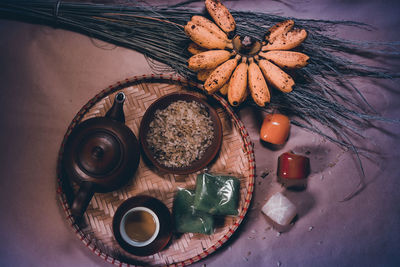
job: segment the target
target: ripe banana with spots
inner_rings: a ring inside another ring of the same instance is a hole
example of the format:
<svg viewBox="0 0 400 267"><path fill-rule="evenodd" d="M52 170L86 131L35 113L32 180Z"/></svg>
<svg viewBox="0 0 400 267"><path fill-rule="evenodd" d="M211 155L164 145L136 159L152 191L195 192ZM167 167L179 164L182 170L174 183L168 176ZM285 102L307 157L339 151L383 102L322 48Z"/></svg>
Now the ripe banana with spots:
<svg viewBox="0 0 400 267"><path fill-rule="evenodd" d="M214 93L220 89L223 85L227 83L227 82L231 76L237 65L237 64L241 57L240 55L236 55L236 57L227 61L216 68L210 75L204 83L204 87L206 91L210 94Z"/></svg>
<svg viewBox="0 0 400 267"><path fill-rule="evenodd" d="M303 29L295 29L277 36L272 40L267 41L269 43L262 47L263 52L264 51L271 50L289 50L294 48L298 46L305 40L307 36L307 32Z"/></svg>
<svg viewBox="0 0 400 267"><path fill-rule="evenodd" d="M222 39L220 38L211 31L205 27L204 26L200 26L191 21L189 21L185 26L184 28L185 32L190 39L197 44L202 47L208 49L220 49L231 48L233 47L231 41L228 39Z"/></svg>
<svg viewBox="0 0 400 267"><path fill-rule="evenodd" d="M220 28L226 33L232 33L235 31L236 25L235 21L233 17L227 8L218 0L205 0L205 5L208 12L213 19Z"/></svg>
<svg viewBox="0 0 400 267"><path fill-rule="evenodd" d="M207 80L207 79L215 69L211 69L209 70L200 70L197 74L197 78L198 80L203 82ZM219 92L222 94L220 95L224 95L228 94L228 90L229 80L219 89Z"/></svg>
<svg viewBox="0 0 400 267"><path fill-rule="evenodd" d="M194 15L191 19L192 22L197 25L203 27L207 29L213 34L219 38L223 40L227 40L228 39L226 34L214 23L208 19L202 16Z"/></svg>
<svg viewBox="0 0 400 267"><path fill-rule="evenodd" d="M269 51L267 52L260 52L258 55L272 62L278 66L282 68L293 69L305 67L308 63L309 57L305 54L299 52L287 51Z"/></svg>
<svg viewBox="0 0 400 267"><path fill-rule="evenodd" d="M237 106L244 101L247 95L247 78L248 66L246 62L246 58L243 58L242 61L237 67L233 73L229 83L228 92L228 99L229 103L233 106Z"/></svg>
<svg viewBox="0 0 400 267"><path fill-rule="evenodd" d="M270 93L267 85L263 75L260 69L256 63L254 62L253 58L249 58L248 77L248 84L251 95L255 103L259 106L263 107L268 103L270 102Z"/></svg>
<svg viewBox="0 0 400 267"><path fill-rule="evenodd" d="M258 64L264 75L264 76L268 82L270 84L276 88L283 92L288 93L292 91L295 84L294 80L286 73L283 71L277 66L267 60L258 60Z"/></svg>
<svg viewBox="0 0 400 267"><path fill-rule="evenodd" d="M211 69L215 68L219 65L226 61L231 57L232 53L228 51L224 50L212 50L200 53L193 56L188 59L188 68L192 70L197 71L204 69Z"/></svg>
<svg viewBox="0 0 400 267"><path fill-rule="evenodd" d="M207 80L207 79L215 69L208 69L204 70L200 70L197 74L197 76L198 80L203 81L203 82ZM220 93L225 96L226 95L227 95L228 90L228 86L229 82L228 80L219 90Z"/></svg>
<svg viewBox="0 0 400 267"><path fill-rule="evenodd" d="M292 20L287 20L276 24L270 28L267 32L265 36L266 41L272 41L278 36L285 34L293 29L294 25L294 21Z"/></svg>

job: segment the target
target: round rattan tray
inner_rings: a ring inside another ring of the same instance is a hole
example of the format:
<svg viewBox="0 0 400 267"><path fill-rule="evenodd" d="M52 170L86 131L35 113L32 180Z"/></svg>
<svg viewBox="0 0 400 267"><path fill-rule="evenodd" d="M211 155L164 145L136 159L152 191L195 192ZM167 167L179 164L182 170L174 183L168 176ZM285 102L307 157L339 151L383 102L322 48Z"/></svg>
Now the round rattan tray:
<svg viewBox="0 0 400 267"><path fill-rule="evenodd" d="M255 165L253 146L244 126L224 99L217 95L209 96L207 100L217 111L223 125L223 140L220 152L217 157L208 167L209 172L226 173L233 174L240 178L241 184L239 208L239 215L235 217L226 216L217 227L213 235L190 234L175 235L165 249L160 252L150 256L142 257L134 256L124 251L118 244L114 238L112 230L112 221L114 213L121 203L130 197L140 194L150 195L159 199L171 210L174 196L177 188L194 188L197 173L186 175L163 174L145 164L142 159L134 178L125 186L117 191L101 194L95 194L82 220L77 223L72 216L69 208L77 189L76 185L70 183L61 170L60 164L65 141L75 126L81 122L92 117L103 116L113 103L114 95L121 90L126 94L126 100L124 106L126 125L138 136L141 118L148 107L158 98L169 93L181 91L197 91L197 95L203 98L207 98L204 94L200 93L202 85L190 82L174 76L151 75L136 77L119 82L106 88L88 102L77 114L69 126L60 149L58 164L58 194L60 203L66 214L66 218L73 228L79 239L92 251L106 261L119 266L132 265L160 265L181 266L190 264L208 256L224 244L238 228L246 213L250 203L254 187Z"/></svg>

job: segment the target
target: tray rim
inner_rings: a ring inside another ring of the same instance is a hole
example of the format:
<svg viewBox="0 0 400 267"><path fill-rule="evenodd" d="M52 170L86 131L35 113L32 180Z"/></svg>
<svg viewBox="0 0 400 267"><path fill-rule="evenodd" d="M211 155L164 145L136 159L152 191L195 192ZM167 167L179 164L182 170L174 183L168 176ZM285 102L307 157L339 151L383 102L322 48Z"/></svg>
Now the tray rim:
<svg viewBox="0 0 400 267"><path fill-rule="evenodd" d="M108 262L117 266L136 266L131 264L127 263L108 255L99 248L96 245L80 228L72 216L65 192L63 190L61 174L61 160L66 140L73 128L81 122L81 120L88 110L104 97L114 92L131 83L154 82L174 82L186 87L194 87L203 92L203 85L183 78L173 74L169 75L155 74L148 75L134 76L117 82L105 88L87 102L74 117L67 129L65 134L58 154L57 167L57 193L59 202L65 213L65 218L83 244L96 255ZM238 216L238 220L231 227L226 234L213 245L207 249L193 257L182 261L169 264L166 266L182 266L189 265L202 259L213 253L223 245L236 231L243 220L248 210L251 201L254 188L255 170L256 166L255 161L254 146L244 125L224 98L216 94L212 94L213 98L217 100L226 110L230 115L239 131L244 142L245 153L249 162L249 180L247 184L247 190L243 207Z"/></svg>

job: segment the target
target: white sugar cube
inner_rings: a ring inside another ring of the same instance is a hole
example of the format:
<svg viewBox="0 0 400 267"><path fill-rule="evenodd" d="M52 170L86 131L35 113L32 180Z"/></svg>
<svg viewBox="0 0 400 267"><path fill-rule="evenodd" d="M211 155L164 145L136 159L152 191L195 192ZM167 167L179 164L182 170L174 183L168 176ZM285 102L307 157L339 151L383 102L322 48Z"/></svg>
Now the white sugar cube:
<svg viewBox="0 0 400 267"><path fill-rule="evenodd" d="M262 208L262 212L275 222L280 225L288 225L296 215L296 208L292 202L288 199L281 193L277 193L271 197Z"/></svg>

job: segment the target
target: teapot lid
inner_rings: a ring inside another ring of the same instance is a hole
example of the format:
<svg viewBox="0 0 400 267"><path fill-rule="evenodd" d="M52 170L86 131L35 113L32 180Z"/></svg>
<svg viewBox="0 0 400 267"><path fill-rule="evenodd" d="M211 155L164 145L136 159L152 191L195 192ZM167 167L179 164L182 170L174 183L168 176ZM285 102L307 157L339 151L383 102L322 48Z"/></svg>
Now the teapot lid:
<svg viewBox="0 0 400 267"><path fill-rule="evenodd" d="M86 134L80 136L80 140L76 150L77 162L83 172L84 172L88 175L100 178L103 176L107 176L115 170L120 164L123 157L123 151L119 139L110 131L103 129L95 129L92 131L86 132Z"/></svg>

